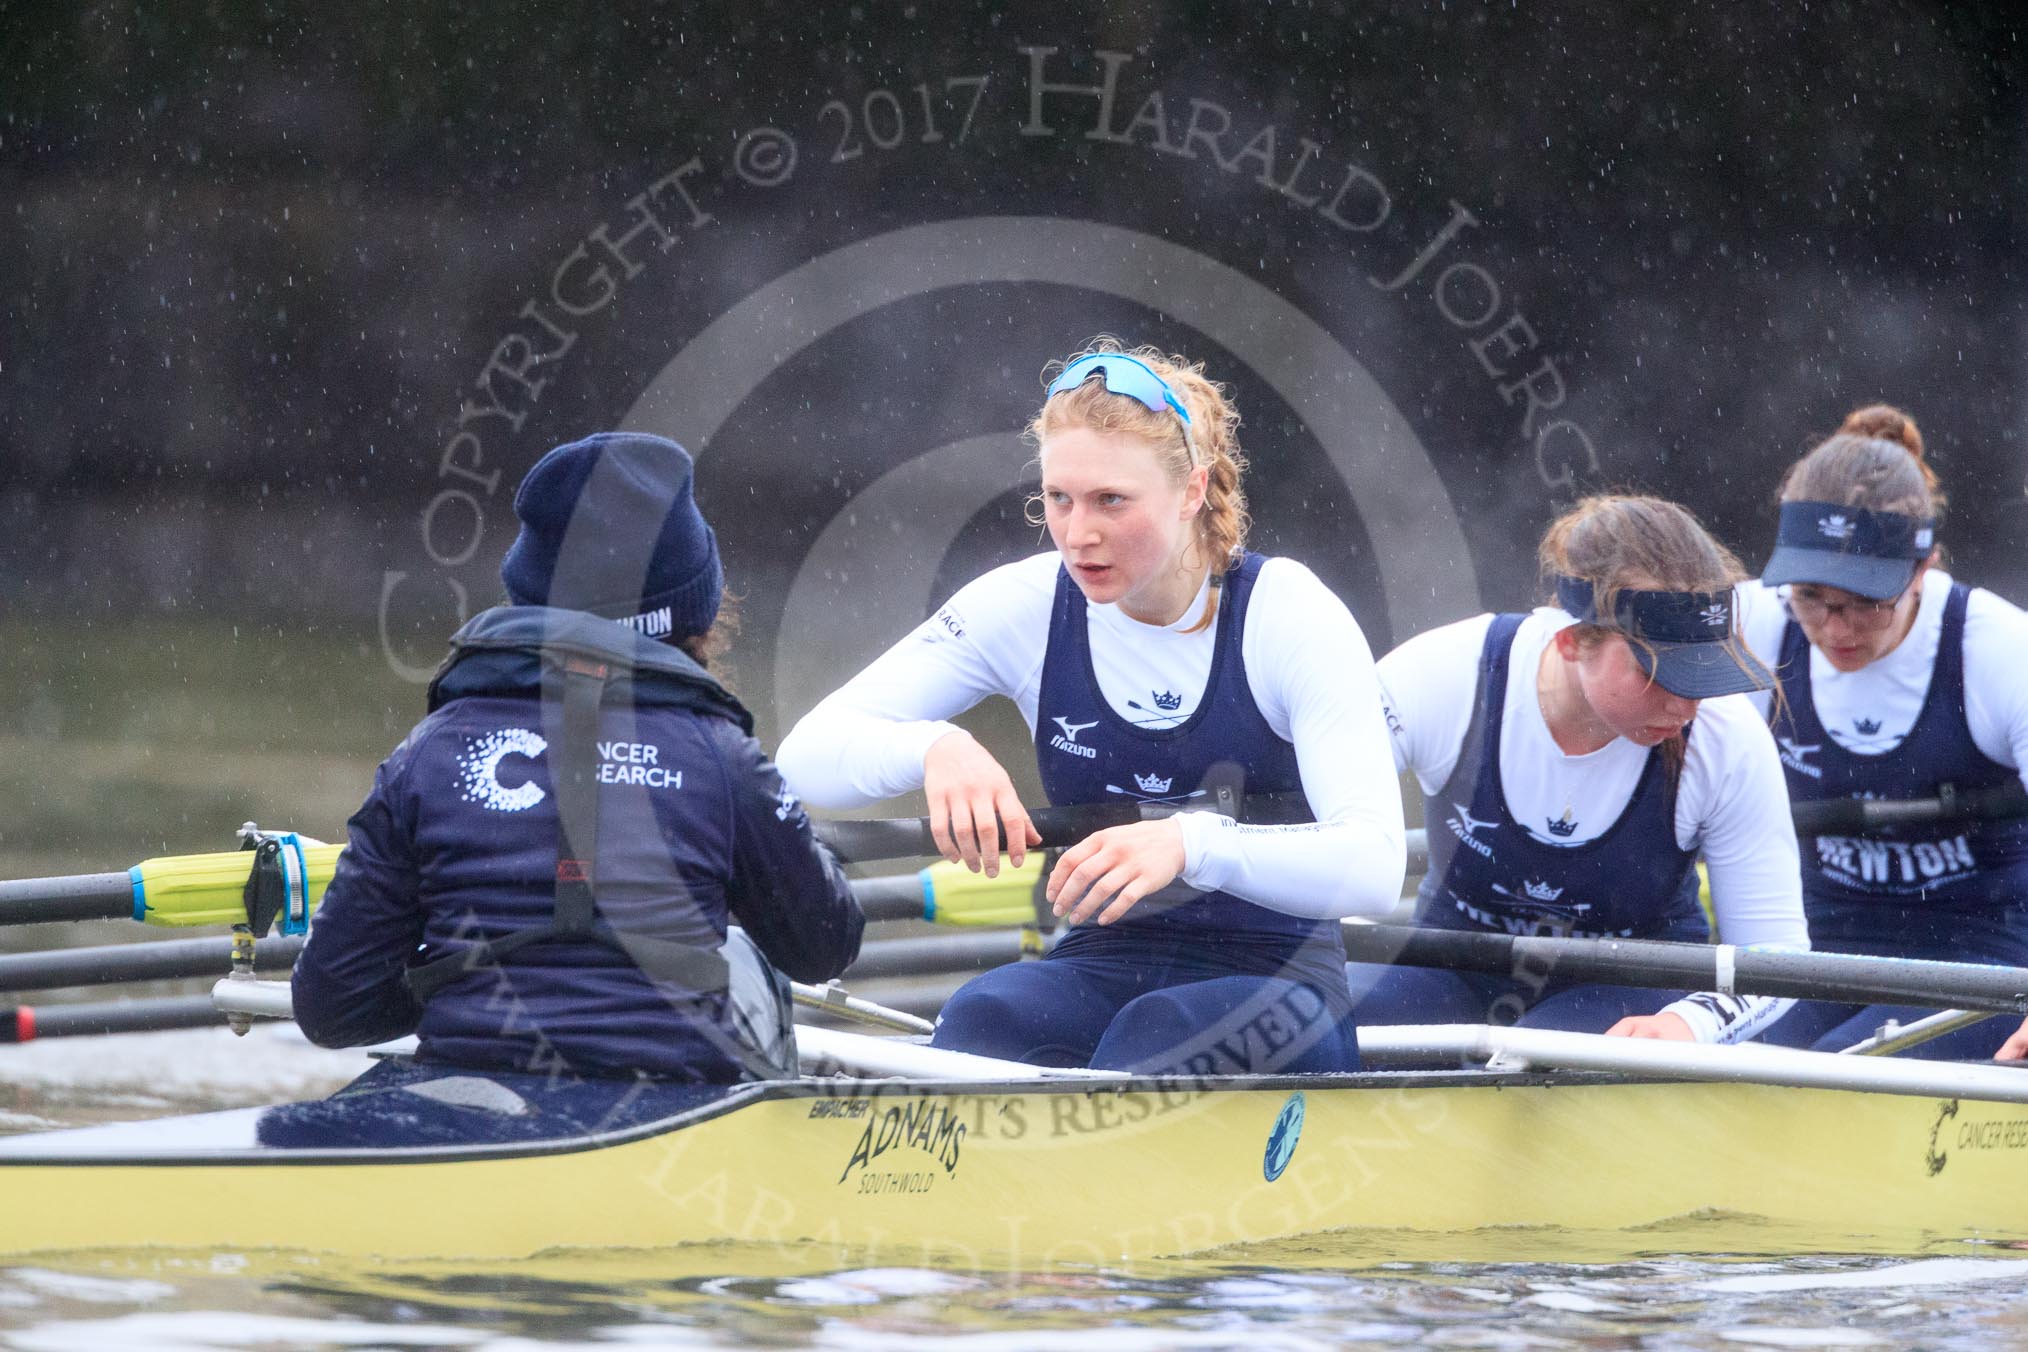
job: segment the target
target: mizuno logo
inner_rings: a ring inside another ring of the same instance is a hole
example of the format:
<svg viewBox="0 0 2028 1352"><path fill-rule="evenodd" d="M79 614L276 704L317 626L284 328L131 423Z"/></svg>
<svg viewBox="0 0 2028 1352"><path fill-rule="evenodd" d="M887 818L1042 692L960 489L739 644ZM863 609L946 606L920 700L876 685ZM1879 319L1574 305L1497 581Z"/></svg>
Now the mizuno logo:
<svg viewBox="0 0 2028 1352"><path fill-rule="evenodd" d="M1852 520L1841 514L1832 514L1819 519L1818 528L1821 534L1830 539L1842 541L1852 538L1857 526Z"/></svg>
<svg viewBox="0 0 2028 1352"><path fill-rule="evenodd" d="M1168 692L1151 692L1152 699L1157 708L1164 711L1173 712L1180 708L1182 701L1181 695Z"/></svg>
<svg viewBox="0 0 2028 1352"><path fill-rule="evenodd" d="M1476 833L1483 831L1489 834L1497 829L1497 823L1490 819L1484 820L1473 818L1463 805L1453 802L1453 812L1444 822L1461 844L1482 857L1491 860L1495 854L1491 844L1478 838Z"/></svg>
<svg viewBox="0 0 2028 1352"><path fill-rule="evenodd" d="M1497 829L1497 823L1489 819L1483 820L1473 818L1462 805L1453 803L1455 819L1465 836L1474 835L1479 829L1492 830Z"/></svg>
<svg viewBox="0 0 2028 1352"><path fill-rule="evenodd" d="M1821 744L1803 745L1788 737L1778 735L1777 739L1780 759L1785 766L1809 777L1820 779L1824 773L1822 767L1808 763L1807 758L1821 750Z"/></svg>
<svg viewBox="0 0 2028 1352"><path fill-rule="evenodd" d="M1049 738L1049 745L1054 749L1086 759L1095 759L1097 755L1096 748L1078 743L1076 739L1080 733L1097 725L1095 721L1079 724L1072 724L1064 717L1059 716L1052 719L1062 732Z"/></svg>
<svg viewBox="0 0 2028 1352"><path fill-rule="evenodd" d="M1079 724L1071 724L1066 718L1058 716L1052 719L1061 730L1062 736L1066 742L1075 743L1080 733L1096 725L1096 721Z"/></svg>
<svg viewBox="0 0 2028 1352"><path fill-rule="evenodd" d="M1881 725L1880 720L1861 717L1854 720L1855 730L1860 734L1870 736L1879 733Z"/></svg>
<svg viewBox="0 0 2028 1352"><path fill-rule="evenodd" d="M1143 775L1138 773L1134 775L1135 784L1144 792L1155 794L1165 794L1169 792L1173 783L1173 777L1165 778L1152 774Z"/></svg>

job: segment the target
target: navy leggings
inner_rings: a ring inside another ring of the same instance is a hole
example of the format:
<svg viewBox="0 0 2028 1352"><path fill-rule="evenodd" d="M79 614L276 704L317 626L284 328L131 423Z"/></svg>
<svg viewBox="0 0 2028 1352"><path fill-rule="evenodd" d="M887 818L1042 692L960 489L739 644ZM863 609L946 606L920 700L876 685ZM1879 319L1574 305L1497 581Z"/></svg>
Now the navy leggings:
<svg viewBox="0 0 2028 1352"><path fill-rule="evenodd" d="M1151 939L1140 935L1079 930L1043 959L994 969L967 982L944 1006L931 1045L1034 1064L1176 1075L1326 1073L1359 1069L1356 1032L1338 974L1343 955L1327 945L1252 954L1246 945ZM1236 964L1257 970L1234 973Z"/></svg>
<svg viewBox="0 0 2028 1352"><path fill-rule="evenodd" d="M1655 1014L1688 992L1589 983L1577 984L1551 982L1535 985L1508 975L1353 962L1345 968L1358 1022L1371 1026L1412 1024L1473 1023L1601 1034L1625 1016Z"/></svg>

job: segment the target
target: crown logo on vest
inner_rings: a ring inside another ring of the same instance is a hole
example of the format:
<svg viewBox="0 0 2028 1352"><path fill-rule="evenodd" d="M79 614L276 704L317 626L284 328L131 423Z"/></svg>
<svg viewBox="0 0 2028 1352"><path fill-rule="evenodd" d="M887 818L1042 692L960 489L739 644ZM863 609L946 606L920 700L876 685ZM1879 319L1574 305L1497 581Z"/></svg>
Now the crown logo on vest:
<svg viewBox="0 0 2028 1352"><path fill-rule="evenodd" d="M1157 708L1166 712L1173 712L1179 709L1182 703L1182 695L1170 692L1151 692L1152 699Z"/></svg>
<svg viewBox="0 0 2028 1352"><path fill-rule="evenodd" d="M1552 819L1547 822L1547 829L1551 834L1560 838L1566 838L1574 834L1578 822L1572 817L1570 809L1566 808L1559 819Z"/></svg>
<svg viewBox="0 0 2028 1352"><path fill-rule="evenodd" d="M1835 513L1820 518L1817 524L1821 534L1832 540L1843 541L1850 539L1856 531L1856 525L1852 520L1842 514Z"/></svg>
<svg viewBox="0 0 2028 1352"><path fill-rule="evenodd" d="M1857 732L1863 735L1869 736L1879 733L1881 726L1881 721L1874 719L1861 717L1854 720L1854 726Z"/></svg>
<svg viewBox="0 0 2028 1352"><path fill-rule="evenodd" d="M1703 608L1700 614L1701 621L1708 627L1728 627L1730 619L1729 609L1724 603L1714 603Z"/></svg>
<svg viewBox="0 0 2028 1352"><path fill-rule="evenodd" d="M1144 775L1136 773L1134 779L1137 786L1144 792L1155 794L1165 794L1169 792L1173 783L1173 777L1163 778L1151 773Z"/></svg>
<svg viewBox="0 0 2028 1352"><path fill-rule="evenodd" d="M1552 886L1544 881L1524 881L1523 891L1527 898L1534 901L1551 902L1555 901L1563 894L1564 888Z"/></svg>

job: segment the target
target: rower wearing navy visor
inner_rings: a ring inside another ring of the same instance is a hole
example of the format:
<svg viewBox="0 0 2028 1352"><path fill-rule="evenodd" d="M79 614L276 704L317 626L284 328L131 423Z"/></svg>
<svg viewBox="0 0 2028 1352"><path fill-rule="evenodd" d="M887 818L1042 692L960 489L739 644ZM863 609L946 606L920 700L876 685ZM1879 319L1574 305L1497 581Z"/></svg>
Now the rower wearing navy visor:
<svg viewBox="0 0 2028 1352"><path fill-rule="evenodd" d="M1032 729L1043 786L1052 804L1139 801L1181 807L1180 814L1098 832L1061 855L1046 882L1052 908L1074 927L1045 959L990 971L965 984L944 1007L934 1044L1036 1063L1184 1073L1354 1070L1358 1054L1342 972L1341 916L1389 912L1404 879L1404 830L1369 646L1346 607L1301 563L1248 552L1236 410L1195 364L1103 340L1055 373L1029 431L1039 446L1041 516L1056 550L1001 567L966 585L934 616L810 712L782 743L780 764L794 790L819 807L854 807L922 787L944 856L996 873L1003 838L1016 865L1039 839L1004 767L950 718L994 694L1013 700ZM1299 806L1282 826L1255 826L1213 810L1219 783L1249 795L1290 795Z"/></svg>
<svg viewBox="0 0 2028 1352"><path fill-rule="evenodd" d="M1914 421L1892 406L1874 405L1852 412L1840 429L1792 466L1782 485L1777 542L1760 582L1742 587L1745 635L1757 651L1777 662L1783 695L1770 712L1793 800L1800 804L1850 799L1933 799L1946 792L1972 799L2021 782L2028 761L2028 686L2020 672L2028 647L2028 615L1992 593L1956 581L1938 566L1937 521L1946 503ZM2028 819L1952 820L1849 834L1810 835L1803 840L1803 887L1812 935L1822 949L1870 955L2028 965ZM1912 1007L1805 1002L1769 1031L1768 1042L1832 1050L1870 1036L1889 1018L1905 1023L1933 1012ZM1988 1058L2002 1038L1987 1021L1921 1044L1914 1056ZM2007 1046L2012 1057L2028 1052L2028 1038L2018 1034Z"/></svg>
<svg viewBox="0 0 2028 1352"><path fill-rule="evenodd" d="M1399 768L1415 772L1426 795L1430 865L1417 896L1418 924L1459 930L1704 942L1709 936L1693 862L1701 851L1707 863L1716 918L1723 942L1808 948L1786 800L1772 736L1743 692L1767 687L1771 678L1740 642L1733 623L1733 586L1744 570L1682 507L1652 497L1602 496L1585 499L1548 529L1538 556L1555 603L1526 614L1483 615L1412 637L1378 664ZM1671 993L1559 979L1553 970L1481 975L1358 963L1347 969L1361 1024L1473 1022L1709 1042L1738 1042L1774 1022L1792 1001L1714 993Z"/></svg>

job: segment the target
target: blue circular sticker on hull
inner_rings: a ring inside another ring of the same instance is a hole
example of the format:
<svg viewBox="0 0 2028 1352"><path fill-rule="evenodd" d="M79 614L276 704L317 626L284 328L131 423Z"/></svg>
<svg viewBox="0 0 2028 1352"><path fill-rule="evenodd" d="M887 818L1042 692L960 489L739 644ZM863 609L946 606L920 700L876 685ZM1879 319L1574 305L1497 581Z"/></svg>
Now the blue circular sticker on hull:
<svg viewBox="0 0 2028 1352"><path fill-rule="evenodd" d="M1283 1174L1295 1151L1301 1134L1305 1115L1305 1100L1301 1090L1291 1094L1278 1115L1269 1135L1263 1159L1263 1174L1266 1181L1275 1181Z"/></svg>

